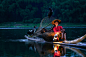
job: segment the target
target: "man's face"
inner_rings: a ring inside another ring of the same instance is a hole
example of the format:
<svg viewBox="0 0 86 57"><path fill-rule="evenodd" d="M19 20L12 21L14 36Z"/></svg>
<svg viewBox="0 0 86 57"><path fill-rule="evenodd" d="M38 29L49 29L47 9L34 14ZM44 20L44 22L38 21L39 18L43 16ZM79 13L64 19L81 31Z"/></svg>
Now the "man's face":
<svg viewBox="0 0 86 57"><path fill-rule="evenodd" d="M58 26L58 22L55 22L55 26Z"/></svg>

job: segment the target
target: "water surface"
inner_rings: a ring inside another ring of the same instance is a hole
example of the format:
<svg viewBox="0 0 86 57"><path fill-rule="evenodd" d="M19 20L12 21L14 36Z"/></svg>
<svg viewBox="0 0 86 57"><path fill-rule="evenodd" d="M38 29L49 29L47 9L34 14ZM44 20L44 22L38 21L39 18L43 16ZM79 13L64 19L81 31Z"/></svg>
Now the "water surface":
<svg viewBox="0 0 86 57"><path fill-rule="evenodd" d="M85 57L86 53L85 49L73 47L68 46L64 46L56 44L41 43L30 41L26 39L25 39L24 35L28 33L26 32L30 29L0 29L0 57L51 57L55 56L55 54L59 56L59 51L60 52L60 56L69 57L83 57L84 56ZM84 35L85 33L86 35L86 28L65 28L67 35L67 40L70 40L75 39ZM81 42L85 43L86 39ZM58 54L56 54L57 52Z"/></svg>

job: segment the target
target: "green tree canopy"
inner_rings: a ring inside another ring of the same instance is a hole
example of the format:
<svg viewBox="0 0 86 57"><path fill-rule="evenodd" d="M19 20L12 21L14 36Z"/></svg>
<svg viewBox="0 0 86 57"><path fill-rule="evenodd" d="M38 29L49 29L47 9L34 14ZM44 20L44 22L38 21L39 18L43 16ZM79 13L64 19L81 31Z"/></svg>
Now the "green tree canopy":
<svg viewBox="0 0 86 57"><path fill-rule="evenodd" d="M0 21L1 19L0 23L5 22L15 22L13 21L18 22L23 22L21 21L25 22L32 23L30 22L37 23L42 19L47 16L47 15L49 11L50 10L48 10L50 6L53 10L53 16L56 18L61 19L63 23L69 22L70 23L86 23L85 21L86 21L85 17L86 19L86 0L0 0Z"/></svg>

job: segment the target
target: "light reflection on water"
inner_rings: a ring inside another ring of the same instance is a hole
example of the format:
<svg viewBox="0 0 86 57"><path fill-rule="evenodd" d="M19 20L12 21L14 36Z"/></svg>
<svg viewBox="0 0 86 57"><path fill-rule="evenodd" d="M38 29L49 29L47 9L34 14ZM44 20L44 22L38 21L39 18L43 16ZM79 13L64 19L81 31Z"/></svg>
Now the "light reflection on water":
<svg viewBox="0 0 86 57"><path fill-rule="evenodd" d="M24 38L24 35L27 33L28 29L10 29L12 30L8 29L0 29L0 57L2 56L5 57L36 57L34 56L38 57L42 56L47 57L53 57L54 55L54 49L55 45L51 44L41 43L36 43L32 41L28 41L28 40ZM86 51L83 49L81 49L73 47L65 46L63 46L62 45L62 49L66 49L65 53L61 53L64 54L64 57L81 57L86 55ZM86 35L86 28L65 28L67 35L67 40L70 40L75 39L84 35L85 33ZM86 39L82 41L82 42L86 42ZM75 50L76 48L77 52L73 50ZM76 53L79 51L81 53ZM60 51L61 49L61 48L59 49ZM57 45L56 46L57 48ZM82 55L79 55L80 54Z"/></svg>
<svg viewBox="0 0 86 57"><path fill-rule="evenodd" d="M73 47L67 46L56 44L44 43L40 43L32 41L30 41L26 39L15 39L11 40L13 39L8 39L8 40L0 42L1 46L0 51L0 56L15 57L17 56L20 57L18 56L23 57L36 57L34 56L41 57L51 57L55 56L70 57L85 57L86 53L86 51L84 50Z"/></svg>

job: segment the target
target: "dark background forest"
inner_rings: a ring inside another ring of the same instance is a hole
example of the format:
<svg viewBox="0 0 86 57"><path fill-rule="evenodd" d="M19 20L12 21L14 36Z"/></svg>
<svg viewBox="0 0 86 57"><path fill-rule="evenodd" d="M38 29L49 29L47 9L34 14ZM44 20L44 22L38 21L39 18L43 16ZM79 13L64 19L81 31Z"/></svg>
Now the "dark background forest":
<svg viewBox="0 0 86 57"><path fill-rule="evenodd" d="M44 17L46 17L49 11L49 7L51 7L53 10L53 14L52 16L58 19L62 20L63 23L86 23L86 0L0 0L0 23L9 22L19 22L28 23L32 23L32 21L35 25L35 23L39 23Z"/></svg>

